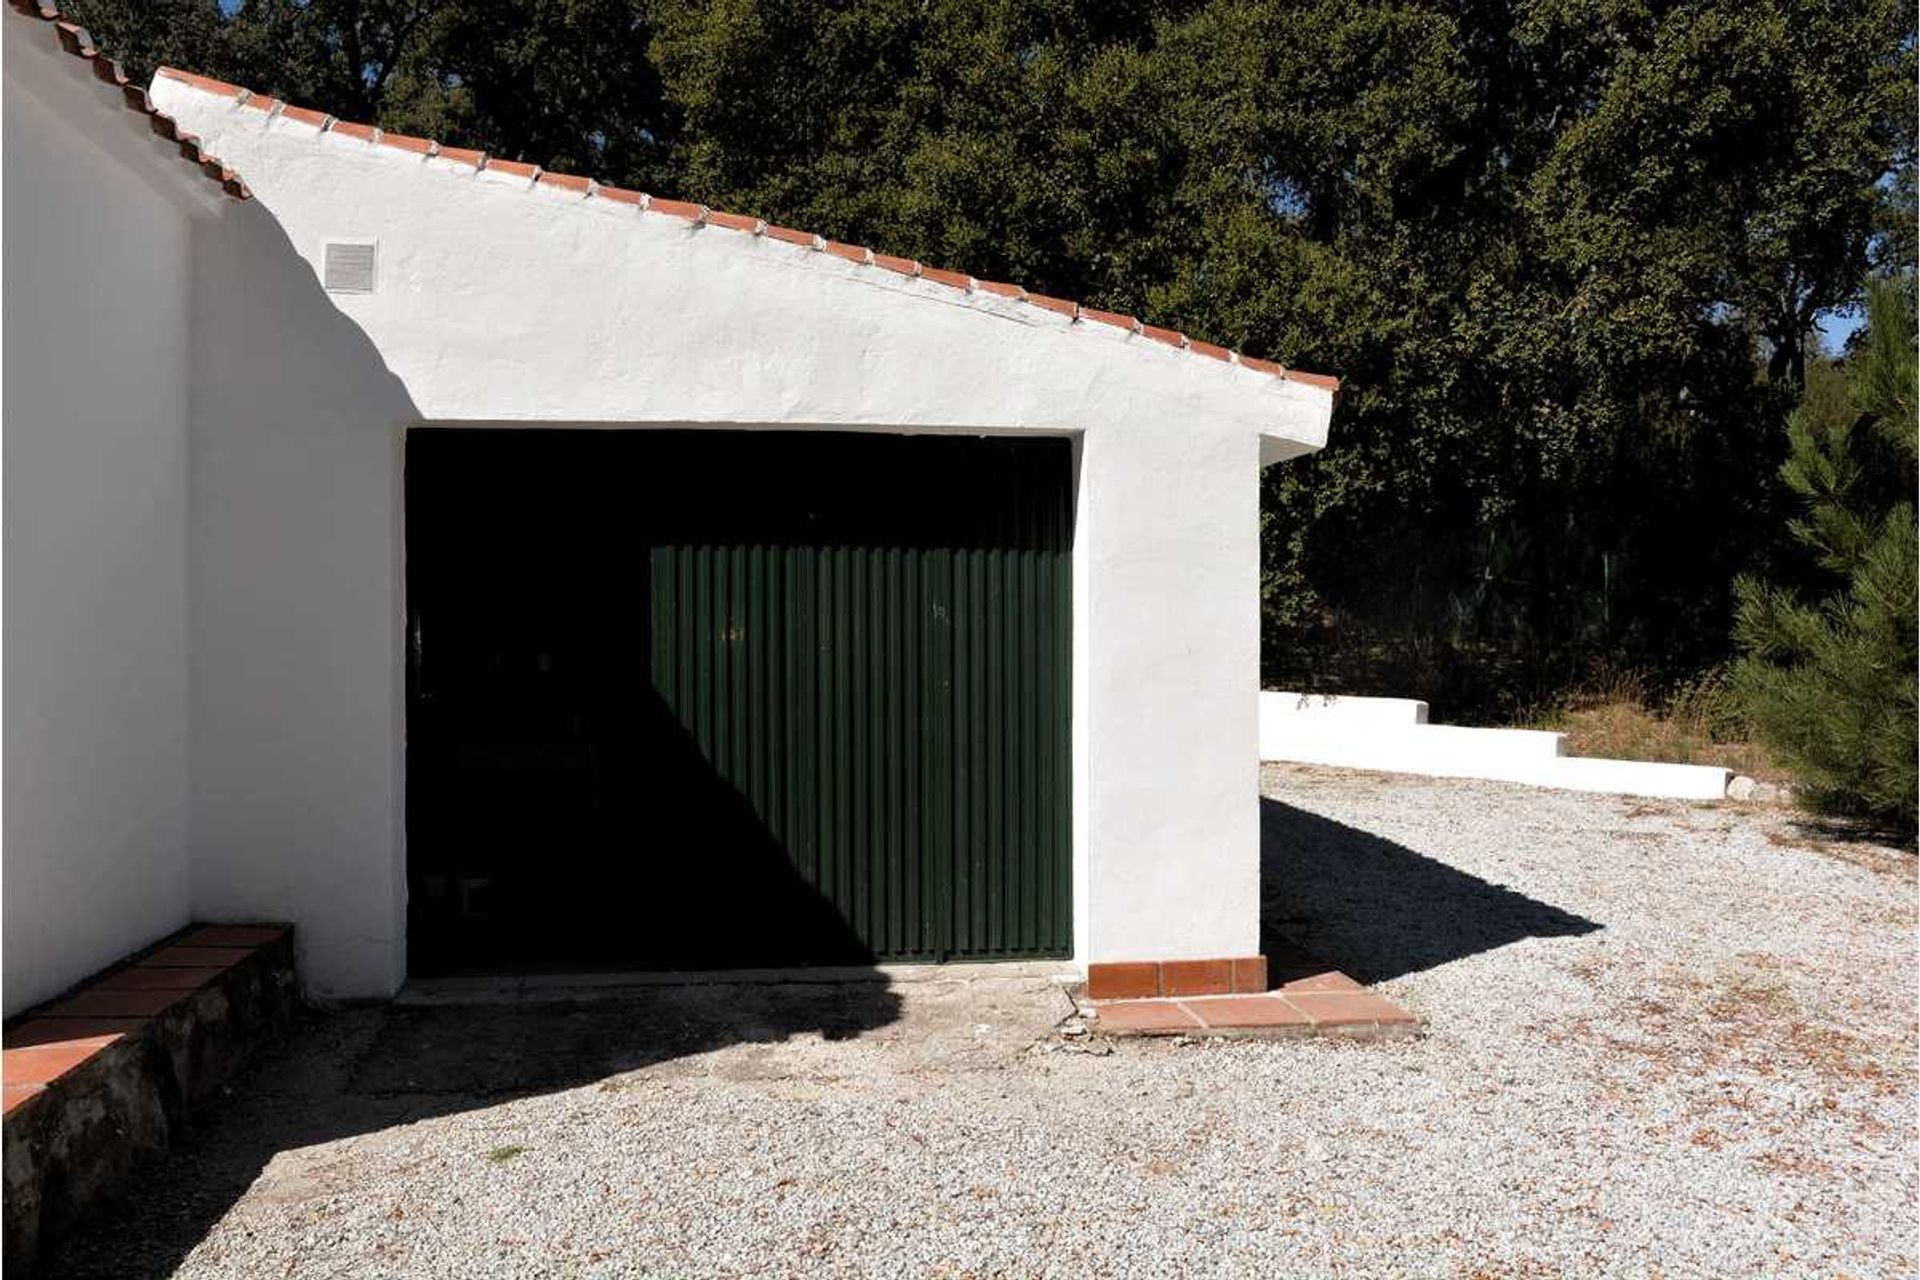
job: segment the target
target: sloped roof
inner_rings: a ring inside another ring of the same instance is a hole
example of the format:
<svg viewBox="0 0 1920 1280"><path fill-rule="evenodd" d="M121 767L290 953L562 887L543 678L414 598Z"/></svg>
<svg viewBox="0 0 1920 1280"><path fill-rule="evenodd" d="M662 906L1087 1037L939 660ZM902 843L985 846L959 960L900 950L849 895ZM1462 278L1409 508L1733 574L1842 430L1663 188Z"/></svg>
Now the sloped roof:
<svg viewBox="0 0 1920 1280"><path fill-rule="evenodd" d="M42 23L43 38L55 39L65 52L90 65L96 78L121 94L127 109L148 119L153 135L177 148L181 159L199 169L229 196L242 201L251 196L242 180L216 158L203 153L195 135L181 132L172 117L154 108L144 87L130 81L120 64L96 47L86 29L65 19L56 5L45 0L9 0L15 10Z"/></svg>
<svg viewBox="0 0 1920 1280"><path fill-rule="evenodd" d="M376 147L473 168L496 177L526 183L526 189L569 193L587 199L631 206L640 214L663 216L756 237L763 236L835 256L856 264L926 281L965 293L991 295L1051 311L1071 321L1113 326L1168 347L1338 395L1340 383L1337 377L1295 370L1189 337L1178 331L1147 325L1132 316L1086 307L1074 301L1032 293L1015 284L982 279L771 223L755 217L710 209L704 205L658 197L519 162L494 158L480 151L447 146L433 140L388 132L369 124L348 121L194 73L163 66L156 74L204 93L233 100L236 107L261 112L264 122L282 118Z"/></svg>

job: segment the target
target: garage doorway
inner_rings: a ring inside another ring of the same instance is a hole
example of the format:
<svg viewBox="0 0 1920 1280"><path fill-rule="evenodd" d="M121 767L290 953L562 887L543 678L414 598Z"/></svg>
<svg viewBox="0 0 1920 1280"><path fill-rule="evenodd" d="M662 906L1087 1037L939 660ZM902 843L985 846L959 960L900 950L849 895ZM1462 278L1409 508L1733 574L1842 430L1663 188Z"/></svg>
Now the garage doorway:
<svg viewBox="0 0 1920 1280"><path fill-rule="evenodd" d="M689 968L1063 957L1071 952L1070 840L1071 450L1068 440L793 432L417 428L406 440L409 966L414 975L541 969Z"/></svg>

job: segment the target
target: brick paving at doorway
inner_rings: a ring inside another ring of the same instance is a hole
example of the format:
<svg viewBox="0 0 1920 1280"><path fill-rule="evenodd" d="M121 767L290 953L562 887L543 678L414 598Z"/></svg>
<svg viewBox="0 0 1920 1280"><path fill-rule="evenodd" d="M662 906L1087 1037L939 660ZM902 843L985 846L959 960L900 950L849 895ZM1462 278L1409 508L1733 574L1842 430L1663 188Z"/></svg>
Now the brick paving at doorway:
<svg viewBox="0 0 1920 1280"><path fill-rule="evenodd" d="M1267 955L1272 988L1260 993L1088 1000L1095 1032L1117 1036L1285 1037L1321 1035L1354 1038L1395 1038L1418 1034L1420 1023L1415 1016L1346 975L1292 945L1280 945Z"/></svg>

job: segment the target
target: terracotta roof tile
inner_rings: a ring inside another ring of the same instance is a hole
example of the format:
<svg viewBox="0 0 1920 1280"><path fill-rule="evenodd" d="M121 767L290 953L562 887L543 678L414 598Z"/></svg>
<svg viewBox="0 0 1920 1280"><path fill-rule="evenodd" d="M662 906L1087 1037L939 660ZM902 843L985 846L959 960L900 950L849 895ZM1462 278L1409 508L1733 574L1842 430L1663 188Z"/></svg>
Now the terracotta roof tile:
<svg viewBox="0 0 1920 1280"><path fill-rule="evenodd" d="M423 155L429 155L433 153L435 145L432 140L403 134L388 133L383 131L378 140L382 145Z"/></svg>
<svg viewBox="0 0 1920 1280"><path fill-rule="evenodd" d="M506 160L488 156L484 168L486 172L499 174L518 179L525 179L530 183L536 180L541 172L538 166L522 162Z"/></svg>
<svg viewBox="0 0 1920 1280"><path fill-rule="evenodd" d="M337 121L323 113L279 103L226 83L164 67L159 74L213 94L237 98L241 105L271 111L315 127L407 151L529 180L530 185L559 188L704 225L771 238L794 246L820 250L858 265L871 266L968 292L977 292L1023 302L1075 320L1114 326L1161 346L1339 394L1339 378L1287 369L1275 362L1239 355L1222 346L1190 338L1175 330L1147 325L1132 316L1083 306L1073 301L1030 292L1013 283L977 279L960 272L928 267L912 259L873 252L865 247L826 240L810 232L767 223L753 216L714 211L700 204L657 197L617 187L599 185L584 177L547 172L532 164L493 159L479 151L441 145L426 139L384 133L369 125ZM28 0L10 0L16 8L45 17L58 16L51 6ZM245 188L210 156L202 163L244 193ZM147 108L162 136L172 137L170 119ZM63 29L62 36L80 48L88 45L83 31ZM96 72L109 79L109 71L96 66ZM135 90L128 85L130 102Z"/></svg>
<svg viewBox="0 0 1920 1280"><path fill-rule="evenodd" d="M302 107L284 104L279 114L282 119L290 119L323 131L328 128L333 118L325 113ZM163 68L162 74L167 74Z"/></svg>
<svg viewBox="0 0 1920 1280"><path fill-rule="evenodd" d="M694 222L700 222L705 219L707 212L705 206L694 203L653 197L648 197L645 206L649 211L685 219Z"/></svg>
<svg viewBox="0 0 1920 1280"><path fill-rule="evenodd" d="M539 174L537 181L542 185L586 195L595 191L595 184L590 179L573 175L553 173L542 170Z"/></svg>
<svg viewBox="0 0 1920 1280"><path fill-rule="evenodd" d="M47 0L9 0L16 12L51 27L55 38L65 52L89 63L95 78L121 91L124 108L147 117L155 135L172 143L181 141L171 119L154 109L143 87L130 84L121 65L100 51L85 28L64 19L58 5ZM190 151L182 144L182 154L237 200L250 196L244 184L214 158L201 155L196 144ZM217 80L177 73L182 78L208 92L236 96L242 91Z"/></svg>
<svg viewBox="0 0 1920 1280"><path fill-rule="evenodd" d="M1141 328L1141 322L1133 316L1085 307L1080 307L1079 318L1129 330L1138 333Z"/></svg>
<svg viewBox="0 0 1920 1280"><path fill-rule="evenodd" d="M963 273L928 267L922 264L920 271L921 278L964 291L969 291L973 283L972 278Z"/></svg>
<svg viewBox="0 0 1920 1280"><path fill-rule="evenodd" d="M435 158L469 166L478 169L486 163L488 158L485 152L477 150L442 146L437 145L434 154Z"/></svg>
<svg viewBox="0 0 1920 1280"><path fill-rule="evenodd" d="M1075 318L1080 311L1079 305L1072 301L1024 291L1022 298L1028 303L1066 316L1070 319Z"/></svg>

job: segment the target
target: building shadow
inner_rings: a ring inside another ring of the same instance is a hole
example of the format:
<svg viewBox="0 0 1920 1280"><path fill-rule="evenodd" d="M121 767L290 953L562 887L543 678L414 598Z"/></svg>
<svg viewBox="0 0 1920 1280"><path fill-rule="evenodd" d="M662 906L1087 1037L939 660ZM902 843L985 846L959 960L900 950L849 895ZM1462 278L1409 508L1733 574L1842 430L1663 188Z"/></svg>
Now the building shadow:
<svg viewBox="0 0 1920 1280"><path fill-rule="evenodd" d="M1386 839L1271 798L1261 798L1262 897L1262 948L1270 953L1281 943L1292 942L1357 980L1370 983L1416 973L1529 938L1579 936L1599 930L1602 925L1466 873Z"/></svg>
<svg viewBox="0 0 1920 1280"><path fill-rule="evenodd" d="M803 1034L846 1040L899 1018L901 998L875 975L872 982L683 985L628 988L570 1002L414 1006L391 1004L306 1014L289 1036L265 1050L225 1097L181 1126L168 1153L139 1170L43 1257L40 1276L124 1280L172 1276L277 1156L333 1141L537 1095L598 1084L615 1089L622 1074L733 1045L778 1043Z"/></svg>

